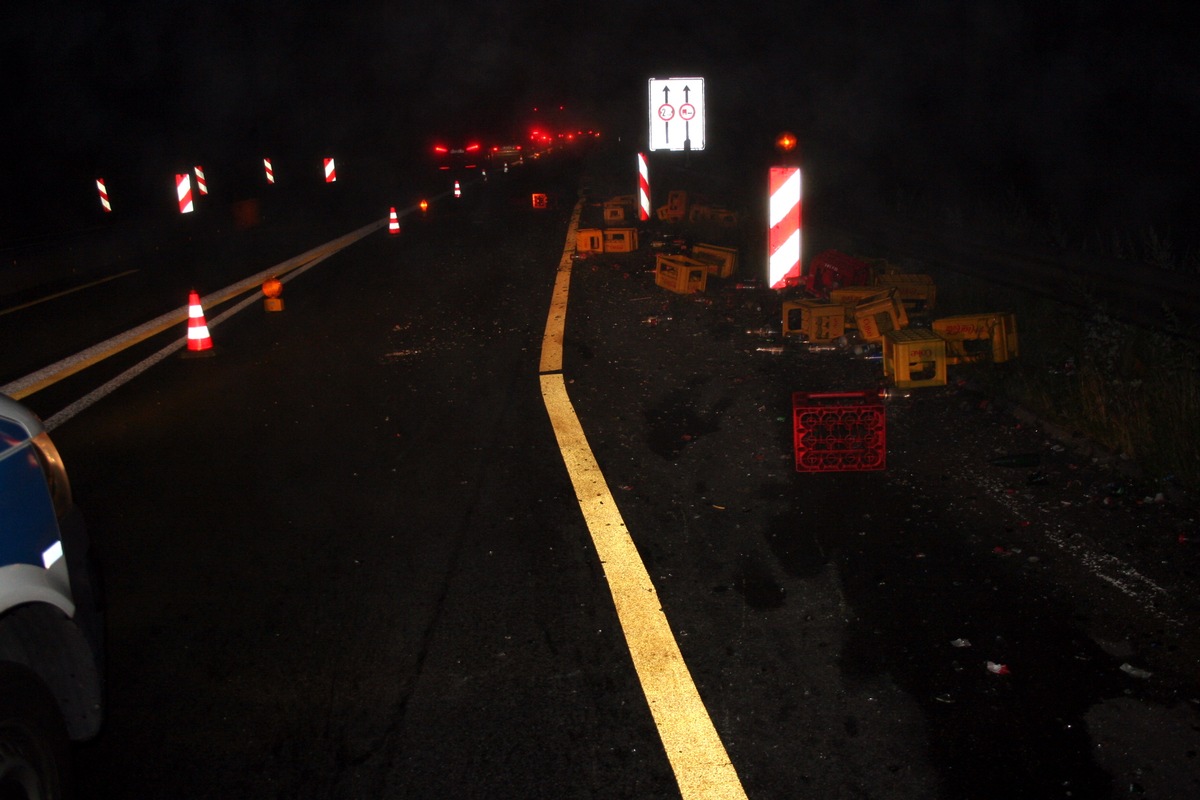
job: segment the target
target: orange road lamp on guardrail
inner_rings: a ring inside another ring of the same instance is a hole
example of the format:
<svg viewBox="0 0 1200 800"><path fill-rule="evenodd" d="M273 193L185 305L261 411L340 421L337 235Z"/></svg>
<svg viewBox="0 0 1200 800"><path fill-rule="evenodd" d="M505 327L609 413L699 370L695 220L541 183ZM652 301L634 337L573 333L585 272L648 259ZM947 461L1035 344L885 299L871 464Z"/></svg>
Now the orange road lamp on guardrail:
<svg viewBox="0 0 1200 800"><path fill-rule="evenodd" d="M281 296L283 286L281 281L274 276L264 281L261 288L264 295L264 309L269 312L278 312L283 310L283 303Z"/></svg>

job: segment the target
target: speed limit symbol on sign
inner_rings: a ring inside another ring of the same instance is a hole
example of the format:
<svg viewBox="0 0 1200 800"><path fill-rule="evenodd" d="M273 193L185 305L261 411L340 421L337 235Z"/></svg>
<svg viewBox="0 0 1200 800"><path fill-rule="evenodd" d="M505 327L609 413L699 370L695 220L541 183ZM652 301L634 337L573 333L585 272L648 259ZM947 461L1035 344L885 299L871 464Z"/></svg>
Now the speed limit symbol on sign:
<svg viewBox="0 0 1200 800"><path fill-rule="evenodd" d="M649 150L703 150L705 145L704 78L685 78L649 79Z"/></svg>

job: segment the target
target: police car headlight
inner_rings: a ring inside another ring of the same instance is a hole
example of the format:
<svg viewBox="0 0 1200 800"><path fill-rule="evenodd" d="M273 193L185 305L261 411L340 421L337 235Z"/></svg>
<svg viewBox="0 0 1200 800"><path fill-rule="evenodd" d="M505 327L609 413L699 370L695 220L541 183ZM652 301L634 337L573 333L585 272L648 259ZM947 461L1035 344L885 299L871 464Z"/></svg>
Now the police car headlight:
<svg viewBox="0 0 1200 800"><path fill-rule="evenodd" d="M59 519L63 518L72 506L72 497L68 477L60 455L47 432L43 431L32 439L38 459L44 473L56 513Z"/></svg>

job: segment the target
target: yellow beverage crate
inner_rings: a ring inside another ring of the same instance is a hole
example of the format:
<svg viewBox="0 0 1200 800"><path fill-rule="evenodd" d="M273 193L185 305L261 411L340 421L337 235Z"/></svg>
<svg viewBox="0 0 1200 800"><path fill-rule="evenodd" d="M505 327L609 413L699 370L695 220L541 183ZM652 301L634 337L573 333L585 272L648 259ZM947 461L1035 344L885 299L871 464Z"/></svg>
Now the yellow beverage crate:
<svg viewBox="0 0 1200 800"><path fill-rule="evenodd" d="M884 375L890 377L898 388L909 388L947 385L946 341L936 333L930 330L914 329L888 330L883 336L882 357Z"/></svg>
<svg viewBox="0 0 1200 800"><path fill-rule="evenodd" d="M877 273L876 282L879 286L895 288L901 301L909 310L920 311L928 311L933 309L936 299L936 286L931 275L925 274L894 272Z"/></svg>
<svg viewBox="0 0 1200 800"><path fill-rule="evenodd" d="M610 202L605 203L603 209L603 218L605 222L623 222L626 218L626 207L621 204Z"/></svg>
<svg viewBox="0 0 1200 800"><path fill-rule="evenodd" d="M604 248L604 240L603 231L599 229L579 229L577 233L576 251L581 252L603 252Z"/></svg>
<svg viewBox="0 0 1200 800"><path fill-rule="evenodd" d="M808 342L825 343L831 342L841 337L845 330L845 310L842 305L814 300L783 301L783 312L782 329L784 334L803 334Z"/></svg>
<svg viewBox="0 0 1200 800"><path fill-rule="evenodd" d="M717 277L724 278L730 277L736 271L738 253L737 249L702 243L697 243L691 249L691 254L693 258L707 263L711 274Z"/></svg>
<svg viewBox="0 0 1200 800"><path fill-rule="evenodd" d="M604 252L609 253L624 253L636 251L638 247L638 232L636 228L610 228L603 231L602 240Z"/></svg>
<svg viewBox="0 0 1200 800"><path fill-rule="evenodd" d="M885 333L892 330L899 330L907 327L908 319L904 306L896 296L894 289L889 289L883 297L870 298L857 304L854 310L854 319L861 338L867 341L878 342L882 340Z"/></svg>
<svg viewBox="0 0 1200 800"><path fill-rule="evenodd" d="M1015 315L1007 312L992 312L987 313L951 316L933 320L930 327L947 341L947 361L951 364L967 363L990 360L997 364L1018 357L1018 339Z"/></svg>
<svg viewBox="0 0 1200 800"><path fill-rule="evenodd" d="M856 323L854 317L855 308L861 302L888 297L888 290L875 286L852 285L830 289L829 294L829 301L842 305L845 309L845 322L847 329L856 329Z"/></svg>
<svg viewBox="0 0 1200 800"><path fill-rule="evenodd" d="M688 294L705 291L708 273L708 265L703 262L681 255L660 254L656 257L655 274L655 283L660 287L677 293Z"/></svg>

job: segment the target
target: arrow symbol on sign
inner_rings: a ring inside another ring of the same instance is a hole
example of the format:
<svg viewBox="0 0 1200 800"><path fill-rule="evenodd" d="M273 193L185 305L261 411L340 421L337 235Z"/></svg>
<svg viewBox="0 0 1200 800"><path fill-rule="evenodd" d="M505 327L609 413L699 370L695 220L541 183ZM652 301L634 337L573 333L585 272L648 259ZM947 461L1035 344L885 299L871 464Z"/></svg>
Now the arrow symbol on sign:
<svg viewBox="0 0 1200 800"><path fill-rule="evenodd" d="M669 134L669 119L664 121L664 143L670 143ZM669 85L665 85L663 89L664 99L664 105L669 105L669 95L670 89Z"/></svg>

